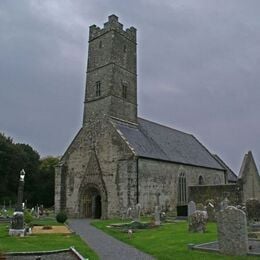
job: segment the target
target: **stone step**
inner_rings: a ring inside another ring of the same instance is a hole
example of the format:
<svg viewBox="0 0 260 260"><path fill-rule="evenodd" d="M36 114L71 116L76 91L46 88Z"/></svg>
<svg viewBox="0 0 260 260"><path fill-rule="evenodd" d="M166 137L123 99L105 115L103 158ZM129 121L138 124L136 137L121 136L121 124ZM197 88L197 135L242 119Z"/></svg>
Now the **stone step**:
<svg viewBox="0 0 260 260"><path fill-rule="evenodd" d="M174 219L179 220L187 220L189 218L186 216L178 216Z"/></svg>

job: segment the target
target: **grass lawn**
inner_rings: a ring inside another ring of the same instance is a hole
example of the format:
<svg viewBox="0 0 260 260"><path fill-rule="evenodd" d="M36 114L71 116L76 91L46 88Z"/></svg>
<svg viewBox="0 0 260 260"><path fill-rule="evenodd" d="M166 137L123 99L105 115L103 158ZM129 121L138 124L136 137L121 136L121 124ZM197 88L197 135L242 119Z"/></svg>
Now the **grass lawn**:
<svg viewBox="0 0 260 260"><path fill-rule="evenodd" d="M117 220L98 220L92 222L92 225L102 230L110 235L147 253L154 256L157 259L168 260L166 259L176 260L184 260L196 259L200 260L215 259L226 259L224 260L233 259L239 260L248 259L260 259L259 257L229 257L214 253L188 250L187 245L190 243L198 244L217 240L216 223L209 223L207 226L207 232L203 234L201 233L189 233L187 230L187 222L182 222L165 224L158 228L140 230L133 234L131 238L129 239L127 234L117 229L105 227L111 223L120 223L123 221Z"/></svg>
<svg viewBox="0 0 260 260"><path fill-rule="evenodd" d="M40 219L35 218L33 219L32 224L35 225L49 226L54 225L58 226L60 225L64 225L56 221L57 220L53 217L45 217L43 218L38 218Z"/></svg>
<svg viewBox="0 0 260 260"><path fill-rule="evenodd" d="M41 251L56 250L61 249L65 249L74 246L77 251L85 257L87 257L91 260L94 259L98 259L98 257L93 250L91 250L79 236L74 234L65 235L59 234L47 234L31 235L24 237L12 237L8 235L8 224L0 224L0 252L20 252ZM40 222L36 219L37 224L50 225L57 225L56 221L49 219L45 220L47 221L41 220Z"/></svg>

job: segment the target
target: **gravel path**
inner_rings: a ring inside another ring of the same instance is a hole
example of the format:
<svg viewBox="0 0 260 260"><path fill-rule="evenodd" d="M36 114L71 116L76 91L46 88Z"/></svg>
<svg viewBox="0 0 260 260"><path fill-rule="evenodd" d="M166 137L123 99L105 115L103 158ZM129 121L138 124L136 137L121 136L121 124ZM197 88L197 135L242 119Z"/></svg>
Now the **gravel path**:
<svg viewBox="0 0 260 260"><path fill-rule="evenodd" d="M86 241L89 246L95 251L102 260L132 260L150 260L155 259L151 256L146 254L120 241L115 239L96 228L90 225L91 220L87 219L70 219L69 224L70 228L80 235L84 241Z"/></svg>

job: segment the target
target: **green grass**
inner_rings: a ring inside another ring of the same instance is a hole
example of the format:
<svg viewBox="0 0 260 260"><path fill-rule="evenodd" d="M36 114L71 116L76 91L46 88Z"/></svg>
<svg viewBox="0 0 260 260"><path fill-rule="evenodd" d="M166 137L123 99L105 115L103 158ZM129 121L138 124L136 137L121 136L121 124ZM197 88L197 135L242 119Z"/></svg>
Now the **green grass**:
<svg viewBox="0 0 260 260"><path fill-rule="evenodd" d="M142 251L154 256L157 259L167 260L168 259L185 260L196 259L200 260L215 259L223 259L227 260L232 259L240 260L247 259L253 260L254 259L259 259L259 257L230 257L221 255L216 253L212 253L197 251L188 250L187 245L191 243L198 244L217 240L216 223L209 223L207 226L207 233L189 233L187 230L187 222L181 222L169 224L165 224L158 228L152 229L139 230L129 239L127 234L113 228L108 228L107 225L114 223L120 223L120 220L110 220L104 221L98 220L100 221L93 221L91 224L112 236L120 240L137 248Z"/></svg>
<svg viewBox="0 0 260 260"><path fill-rule="evenodd" d="M33 219L32 224L35 225L41 225L45 226L47 225L49 226L54 225L59 226L64 224L62 224L57 222L55 218L53 217L46 217L42 218L38 218L40 219L35 218Z"/></svg>
<svg viewBox="0 0 260 260"><path fill-rule="evenodd" d="M94 259L98 259L98 257L93 250L91 250L79 236L74 234L65 235L61 234L49 234L31 235L24 237L12 237L8 235L8 226L5 224L0 224L0 252L19 252L42 251L46 251L53 250L66 249L72 246L74 246L77 251L85 257L87 257L91 260ZM47 220L44 224L44 219L40 222L45 225L49 225L50 221Z"/></svg>

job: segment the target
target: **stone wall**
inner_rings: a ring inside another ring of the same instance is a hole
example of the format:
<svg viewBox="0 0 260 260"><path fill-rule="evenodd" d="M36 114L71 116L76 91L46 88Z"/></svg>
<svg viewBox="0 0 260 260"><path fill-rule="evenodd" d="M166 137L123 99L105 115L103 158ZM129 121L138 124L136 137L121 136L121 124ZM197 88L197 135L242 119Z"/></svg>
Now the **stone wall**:
<svg viewBox="0 0 260 260"><path fill-rule="evenodd" d="M82 217L82 208L81 198L84 191L91 185L99 190L102 200L102 217L109 217L118 216L130 206L135 205L137 200L136 167L136 162L130 149L115 130L111 123L103 118L101 124L94 124L85 126L69 148L62 159L61 163L67 165L66 177L65 181L66 185L63 185L65 189L64 193L66 197L66 210L71 217ZM56 187L55 191L56 197L55 206L57 210L60 203L61 189L61 171L57 168L56 175ZM94 132L99 134L94 134Z"/></svg>
<svg viewBox="0 0 260 260"><path fill-rule="evenodd" d="M231 204L236 205L240 203L241 203L241 193L236 184L224 184L222 185L200 185L190 186L189 189L189 201L193 201L197 203L200 203L205 204L205 203L208 199L212 199L218 204L222 201L227 197Z"/></svg>
<svg viewBox="0 0 260 260"><path fill-rule="evenodd" d="M198 184L200 175L202 176L204 181L210 184L214 184L216 180L223 184L224 182L224 171L203 168L201 167L190 166L155 160L140 158L139 161L139 171L138 175L139 191L139 201L144 209L146 213L153 212L155 206L157 202L157 193L160 193L159 200L161 207L165 210L173 210L177 207L178 177L180 173L185 173L187 181L187 186Z"/></svg>

